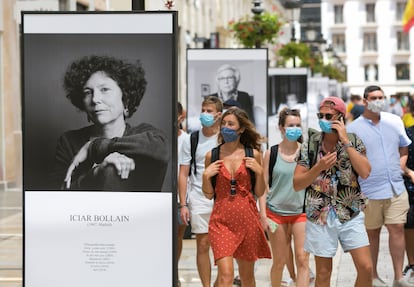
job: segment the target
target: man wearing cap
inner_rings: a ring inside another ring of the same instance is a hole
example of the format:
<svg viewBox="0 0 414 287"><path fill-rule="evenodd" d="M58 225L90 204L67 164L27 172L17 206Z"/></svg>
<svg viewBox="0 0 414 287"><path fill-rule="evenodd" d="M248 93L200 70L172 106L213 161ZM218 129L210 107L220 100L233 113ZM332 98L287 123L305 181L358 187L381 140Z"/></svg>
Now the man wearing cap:
<svg viewBox="0 0 414 287"><path fill-rule="evenodd" d="M321 287L330 286L330 278L332 270L332 259L336 253L339 240L344 251L351 253L357 272L355 286L361 287L372 286L372 264L367 233L364 224L364 216L365 198L361 192L358 182L358 175L363 178L367 178L370 174L371 166L365 154L366 150L364 145L360 138L353 134L347 134L343 119L346 113L346 106L342 99L335 97L327 97L321 101L318 115L321 132L309 129L309 140L302 144L297 166L294 173L293 186L296 191L306 188L306 194L305 207L307 218L305 243L304 247L307 252L314 254L316 265L316 275L315 286Z"/></svg>
<svg viewBox="0 0 414 287"><path fill-rule="evenodd" d="M380 86L367 86L364 92L364 101L365 109L363 114L349 125L348 131L353 132L361 138L367 149L367 156L372 165L372 171L368 178L358 178L363 193L368 197L369 202L365 211L366 215L365 224L369 238L372 260L374 265L373 274L373 286L390 286L379 277L377 271L377 262L379 250L380 231L383 224L387 227L389 235L389 247L394 269L394 280L393 287L404 286L414 286L404 278L402 273L405 247L404 234L404 226L409 206L407 193L402 175L405 169L408 155L408 147L411 142L405 131L403 123L400 117L383 111L385 107L385 96Z"/></svg>

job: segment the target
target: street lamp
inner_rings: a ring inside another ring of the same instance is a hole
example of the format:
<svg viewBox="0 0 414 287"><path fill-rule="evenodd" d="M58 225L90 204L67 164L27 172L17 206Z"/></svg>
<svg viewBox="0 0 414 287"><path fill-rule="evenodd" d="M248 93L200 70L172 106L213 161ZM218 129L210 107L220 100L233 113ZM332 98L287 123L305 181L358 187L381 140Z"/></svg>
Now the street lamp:
<svg viewBox="0 0 414 287"><path fill-rule="evenodd" d="M295 27L295 22L299 21L300 15L300 13L301 1L297 0L285 0L284 5L285 9L290 10L291 10L290 20L291 24L291 42L296 42ZM296 61L294 56L293 59L293 67L296 67Z"/></svg>
<svg viewBox="0 0 414 287"><path fill-rule="evenodd" d="M251 3L253 3L253 8L251 10L253 14L258 15L259 15L264 12L264 8L262 6L262 1L260 0L255 0Z"/></svg>

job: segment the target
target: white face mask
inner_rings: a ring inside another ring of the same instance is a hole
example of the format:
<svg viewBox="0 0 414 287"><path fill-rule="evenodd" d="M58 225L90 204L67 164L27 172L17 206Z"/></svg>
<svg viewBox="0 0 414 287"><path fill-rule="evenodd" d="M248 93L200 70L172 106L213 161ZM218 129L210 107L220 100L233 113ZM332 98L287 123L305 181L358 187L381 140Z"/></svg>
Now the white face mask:
<svg viewBox="0 0 414 287"><path fill-rule="evenodd" d="M367 109L375 113L379 113L385 109L385 100L381 100L377 99L379 100L369 101L368 100Z"/></svg>

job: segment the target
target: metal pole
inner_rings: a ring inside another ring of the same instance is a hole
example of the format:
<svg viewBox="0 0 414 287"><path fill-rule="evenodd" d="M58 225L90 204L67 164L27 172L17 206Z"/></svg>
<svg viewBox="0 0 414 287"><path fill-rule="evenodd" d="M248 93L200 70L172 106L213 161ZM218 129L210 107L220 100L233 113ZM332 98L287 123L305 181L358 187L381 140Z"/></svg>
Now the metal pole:
<svg viewBox="0 0 414 287"><path fill-rule="evenodd" d="M132 0L132 10L135 11L144 11L145 9L145 0Z"/></svg>
<svg viewBox="0 0 414 287"><path fill-rule="evenodd" d="M295 33L295 28L293 19L292 17L291 30L291 42L296 42ZM296 56L293 56L293 67L296 67ZM293 9L291 10L293 11ZM291 13L293 14L293 12Z"/></svg>

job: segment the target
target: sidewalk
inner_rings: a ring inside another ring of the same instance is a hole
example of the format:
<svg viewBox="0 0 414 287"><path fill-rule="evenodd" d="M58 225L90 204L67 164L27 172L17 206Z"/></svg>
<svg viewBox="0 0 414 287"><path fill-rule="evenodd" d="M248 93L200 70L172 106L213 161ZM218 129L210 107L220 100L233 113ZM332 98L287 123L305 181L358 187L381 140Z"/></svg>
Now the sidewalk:
<svg viewBox="0 0 414 287"><path fill-rule="evenodd" d="M0 287L22 287L22 206L22 193L20 189L19 191L0 191Z"/></svg>
<svg viewBox="0 0 414 287"><path fill-rule="evenodd" d="M182 287L200 287L201 285L197 271L195 258L196 250L195 239L186 239L183 244L183 250L180 262L179 263L179 279L180 277ZM331 280L331 287L353 287L356 276L356 270L353 263L351 255L348 253L344 253L340 247L337 253L333 260L333 270ZM393 278L393 272L391 259L388 248L388 233L385 227L383 227L381 235L380 250L378 261L378 271L382 279L392 286ZM270 259L262 259L257 261L255 268L256 283L258 287L270 287L270 283L269 274L272 262ZM310 255L310 267L315 274L315 266L314 257ZM217 273L217 268L213 265L212 275L213 281L216 277ZM288 278L288 274L285 267L284 278ZM313 282L310 286L314 286ZM210 258L213 258L212 253ZM234 267L237 268L237 263Z"/></svg>

